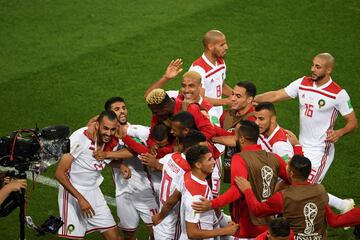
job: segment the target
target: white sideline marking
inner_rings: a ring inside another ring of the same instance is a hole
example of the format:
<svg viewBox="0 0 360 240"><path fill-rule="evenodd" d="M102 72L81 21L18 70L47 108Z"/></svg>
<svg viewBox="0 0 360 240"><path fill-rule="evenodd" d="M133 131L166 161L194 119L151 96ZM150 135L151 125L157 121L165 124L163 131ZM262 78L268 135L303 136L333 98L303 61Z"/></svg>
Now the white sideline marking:
<svg viewBox="0 0 360 240"><path fill-rule="evenodd" d="M36 177L36 182L49 186L54 188L58 188L59 184L56 180L43 176L40 175ZM116 206L115 199L112 197L105 195L104 194L105 199L108 204L112 206ZM15 169L13 168L4 167L0 166L0 171L4 171L13 170ZM26 172L27 176L27 179L32 181L33 180L32 175L33 174L29 171Z"/></svg>

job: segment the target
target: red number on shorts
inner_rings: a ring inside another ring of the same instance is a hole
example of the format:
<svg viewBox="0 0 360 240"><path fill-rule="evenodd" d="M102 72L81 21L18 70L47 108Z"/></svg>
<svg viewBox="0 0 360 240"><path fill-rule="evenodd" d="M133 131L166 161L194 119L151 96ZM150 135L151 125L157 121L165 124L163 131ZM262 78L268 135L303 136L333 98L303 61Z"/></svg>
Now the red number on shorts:
<svg viewBox="0 0 360 240"><path fill-rule="evenodd" d="M305 110L305 114L304 112L305 116L312 117L313 113L313 107L315 107L311 104L305 104L306 109Z"/></svg>
<svg viewBox="0 0 360 240"><path fill-rule="evenodd" d="M162 182L160 190L160 201L163 203L167 200L170 194L170 187L173 179L168 175L166 171L165 170L162 178Z"/></svg>
<svg viewBox="0 0 360 240"><path fill-rule="evenodd" d="M221 97L222 93L221 95L221 85L217 85L216 88L216 95L217 97Z"/></svg>

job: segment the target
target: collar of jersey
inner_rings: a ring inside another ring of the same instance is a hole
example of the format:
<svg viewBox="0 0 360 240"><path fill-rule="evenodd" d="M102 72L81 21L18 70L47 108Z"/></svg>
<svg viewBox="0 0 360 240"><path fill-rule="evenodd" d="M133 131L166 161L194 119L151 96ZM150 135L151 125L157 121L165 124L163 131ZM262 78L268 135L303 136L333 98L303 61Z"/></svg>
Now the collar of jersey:
<svg viewBox="0 0 360 240"><path fill-rule="evenodd" d="M205 55L205 52L204 54L203 52L202 57L207 64L213 68L216 68L217 66L217 62L216 60L216 65L212 64L207 58Z"/></svg>
<svg viewBox="0 0 360 240"><path fill-rule="evenodd" d="M191 173L191 178L198 183L202 185L207 185L207 181L206 180L204 181L198 178Z"/></svg>
<svg viewBox="0 0 360 240"><path fill-rule="evenodd" d="M325 89L327 87L333 82L331 76L329 80L329 81L323 85L319 87L316 86L315 81L313 81L313 87L316 89Z"/></svg>

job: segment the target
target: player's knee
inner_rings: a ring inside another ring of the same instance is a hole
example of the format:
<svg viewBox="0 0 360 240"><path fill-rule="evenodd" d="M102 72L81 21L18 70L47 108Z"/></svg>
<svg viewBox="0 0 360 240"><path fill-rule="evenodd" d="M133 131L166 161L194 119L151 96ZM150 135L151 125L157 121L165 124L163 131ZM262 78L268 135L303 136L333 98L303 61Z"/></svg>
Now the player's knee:
<svg viewBox="0 0 360 240"><path fill-rule="evenodd" d="M102 233L103 237L107 240L118 240L122 239L118 232L117 228L113 228L111 229L110 229Z"/></svg>

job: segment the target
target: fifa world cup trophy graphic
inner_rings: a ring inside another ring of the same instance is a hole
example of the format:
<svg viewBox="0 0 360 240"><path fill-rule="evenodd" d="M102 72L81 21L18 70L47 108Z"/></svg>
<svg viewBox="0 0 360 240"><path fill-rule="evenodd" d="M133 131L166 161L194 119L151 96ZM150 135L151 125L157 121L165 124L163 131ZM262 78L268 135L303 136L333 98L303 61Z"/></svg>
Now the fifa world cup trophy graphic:
<svg viewBox="0 0 360 240"><path fill-rule="evenodd" d="M273 171L270 167L266 166L264 166L261 170L261 174L263 181L263 188L262 197L265 198L269 198L271 195L271 191L270 186L273 175Z"/></svg>
<svg viewBox="0 0 360 240"><path fill-rule="evenodd" d="M306 227L305 228L304 233L308 235L314 232L314 221L317 215L318 211L317 205L309 201L304 207L304 214Z"/></svg>

